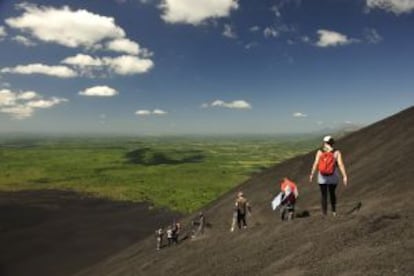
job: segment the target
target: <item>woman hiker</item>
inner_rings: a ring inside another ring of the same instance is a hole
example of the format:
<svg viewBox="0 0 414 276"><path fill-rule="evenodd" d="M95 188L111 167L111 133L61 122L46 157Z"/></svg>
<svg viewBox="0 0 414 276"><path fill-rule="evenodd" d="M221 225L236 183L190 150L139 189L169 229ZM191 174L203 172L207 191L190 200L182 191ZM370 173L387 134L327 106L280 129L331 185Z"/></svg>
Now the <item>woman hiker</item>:
<svg viewBox="0 0 414 276"><path fill-rule="evenodd" d="M334 139L330 136L325 136L323 139L323 144L321 149L317 151L309 179L311 183L315 172L318 171L318 183L320 188L321 194L321 199L322 211L323 215L327 215L327 199L329 194L332 211L332 215L336 217L336 196L335 192L339 179L338 168L342 175L343 183L346 187L348 183L346 170L343 161L341 152L333 147L334 143Z"/></svg>

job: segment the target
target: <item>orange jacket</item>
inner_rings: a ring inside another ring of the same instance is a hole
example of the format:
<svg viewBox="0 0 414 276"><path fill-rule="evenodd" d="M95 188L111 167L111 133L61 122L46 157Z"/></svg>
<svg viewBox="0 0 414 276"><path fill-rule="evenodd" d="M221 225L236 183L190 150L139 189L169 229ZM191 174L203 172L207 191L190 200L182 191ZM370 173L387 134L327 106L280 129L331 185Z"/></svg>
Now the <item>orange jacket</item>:
<svg viewBox="0 0 414 276"><path fill-rule="evenodd" d="M295 183L287 178L284 178L284 179L281 184L281 191L285 192L286 191L288 187L295 196L296 199L298 196L298 189Z"/></svg>

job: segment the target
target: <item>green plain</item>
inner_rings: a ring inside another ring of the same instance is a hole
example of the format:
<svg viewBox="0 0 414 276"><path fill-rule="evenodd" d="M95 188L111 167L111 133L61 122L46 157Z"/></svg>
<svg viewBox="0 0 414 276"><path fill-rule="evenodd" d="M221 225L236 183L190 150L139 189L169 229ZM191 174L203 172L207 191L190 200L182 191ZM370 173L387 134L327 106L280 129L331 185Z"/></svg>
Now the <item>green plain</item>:
<svg viewBox="0 0 414 276"><path fill-rule="evenodd" d="M156 206L166 207L181 212L191 212L196 210L247 179L252 175L291 157L308 152L317 146L314 139L285 139L269 137L255 138L233 138L229 137L207 138L169 137L171 138L48 138L6 139L0 140L0 191L13 191L29 189L56 189L71 190L116 200L139 201L150 201Z"/></svg>

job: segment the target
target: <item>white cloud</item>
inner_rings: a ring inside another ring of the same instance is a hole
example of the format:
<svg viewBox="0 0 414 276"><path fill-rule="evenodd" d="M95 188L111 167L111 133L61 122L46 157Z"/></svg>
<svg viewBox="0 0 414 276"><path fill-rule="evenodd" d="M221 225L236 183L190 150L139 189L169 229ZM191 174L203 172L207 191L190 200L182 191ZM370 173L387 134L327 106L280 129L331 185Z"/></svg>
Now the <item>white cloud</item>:
<svg viewBox="0 0 414 276"><path fill-rule="evenodd" d="M10 106L15 105L16 99L16 94L8 89L3 89L1 90L0 91L0 107L3 106Z"/></svg>
<svg viewBox="0 0 414 276"><path fill-rule="evenodd" d="M214 107L221 107L233 109L252 109L251 104L243 100L237 100L230 102L225 102L221 100L216 100L207 106Z"/></svg>
<svg viewBox="0 0 414 276"><path fill-rule="evenodd" d="M69 47L76 47L83 46L88 48L92 48L98 44L103 40L121 38L125 36L125 31L114 23L114 18L95 14L83 9L77 10L73 10L66 6L59 8L40 6L33 4L24 3L16 6L23 10L23 14L17 17L6 19L6 23L11 27L28 33L32 36L42 41L55 43Z"/></svg>
<svg viewBox="0 0 414 276"><path fill-rule="evenodd" d="M0 40L5 39L3 38L7 36L7 33L4 26L0 26Z"/></svg>
<svg viewBox="0 0 414 276"><path fill-rule="evenodd" d="M273 5L271 8L271 10L275 15L277 17L281 17L281 13L279 7L277 5Z"/></svg>
<svg viewBox="0 0 414 276"><path fill-rule="evenodd" d="M324 47L337 46L349 44L353 42L354 42L354 40L349 38L345 35L334 31L326 30L321 29L321 30L316 31L319 36L319 40L316 42L316 46L320 47Z"/></svg>
<svg viewBox="0 0 414 276"><path fill-rule="evenodd" d="M34 111L34 109L30 107L23 105L14 105L16 106L0 108L0 113L4 113L10 115L12 118L17 119L25 119L32 116Z"/></svg>
<svg viewBox="0 0 414 276"><path fill-rule="evenodd" d="M260 31L260 27L256 25L251 27L250 26L249 31L254 32Z"/></svg>
<svg viewBox="0 0 414 276"><path fill-rule="evenodd" d="M279 33L278 32L275 28L271 27L266 27L263 31L264 36L267 38L273 37L277 37Z"/></svg>
<svg viewBox="0 0 414 276"><path fill-rule="evenodd" d="M50 108L58 104L69 101L67 99L55 97L45 99L40 95L34 91L28 91L18 92L12 91L8 89L2 89L0 92L0 113L4 113L9 115L13 118L18 119L24 119L32 116L37 109L43 109Z"/></svg>
<svg viewBox="0 0 414 276"><path fill-rule="evenodd" d="M23 36L19 35L16 36L11 39L25 46L30 47L36 46L37 44L31 40Z"/></svg>
<svg viewBox="0 0 414 276"><path fill-rule="evenodd" d="M409 13L413 11L414 9L414 1L412 0L366 0L366 4L369 9L372 9L377 8L382 9L388 12L392 12L397 15L399 15L405 13Z"/></svg>
<svg viewBox="0 0 414 276"><path fill-rule="evenodd" d="M83 54L78 54L75 56L68 57L61 61L62 63L74 66L79 70L82 75L88 76L92 77L94 71L119 74L120 75L127 75L140 74L148 72L154 65L151 59L143 58L138 56L124 55L116 57L105 57L101 58Z"/></svg>
<svg viewBox="0 0 414 276"><path fill-rule="evenodd" d="M184 23L188 24L197 25L208 19L213 18L227 17L232 10L239 9L238 0L162 0L162 1L159 7L162 9L163 13L161 17L165 22L170 23Z"/></svg>
<svg viewBox="0 0 414 276"><path fill-rule="evenodd" d="M103 64L102 60L99 58L95 58L91 56L83 54L77 54L76 56L68 57L61 61L61 63L79 67L86 67L90 66L94 67L98 66L102 66Z"/></svg>
<svg viewBox="0 0 414 276"><path fill-rule="evenodd" d="M107 43L107 49L118 52L121 52L133 55L137 55L139 52L139 47L138 43L126 38L121 38L123 39L118 39L111 41Z"/></svg>
<svg viewBox="0 0 414 276"><path fill-rule="evenodd" d="M227 24L225 24L224 27L223 34L222 32L223 36L230 38L237 38L237 35L235 31L231 25Z"/></svg>
<svg viewBox="0 0 414 276"><path fill-rule="evenodd" d="M124 75L128 75L144 73L149 71L155 64L149 59L142 58L135 56L124 55L119 57L111 58L107 57L103 58L104 63L109 66L110 70L117 74Z"/></svg>
<svg viewBox="0 0 414 276"><path fill-rule="evenodd" d="M17 95L17 99L27 100L31 100L37 97L38 97L37 93L33 91L25 91L27 92L23 92Z"/></svg>
<svg viewBox="0 0 414 276"><path fill-rule="evenodd" d="M306 36L302 36L300 39L301 41L305 43L309 43L310 42L310 38L309 37L305 35Z"/></svg>
<svg viewBox="0 0 414 276"><path fill-rule="evenodd" d="M376 44L382 41L383 39L381 35L376 31L376 29L371 28L367 28L365 29L364 30L364 35L365 39L368 43L375 44Z"/></svg>
<svg viewBox="0 0 414 276"><path fill-rule="evenodd" d="M26 103L26 106L33 108L43 108L43 109L52 107L58 104L63 102L67 102L69 100L62 98L53 97L50 99L46 100L42 99L33 101L30 101Z"/></svg>
<svg viewBox="0 0 414 276"><path fill-rule="evenodd" d="M146 116L151 114L151 111L147 110L138 110L134 113L137 115L142 116Z"/></svg>
<svg viewBox="0 0 414 276"><path fill-rule="evenodd" d="M27 74L41 74L58 77L61 78L67 78L76 77L77 73L73 70L68 67L64 66L51 66L38 63L34 64L22 65L18 65L14 67L6 67L1 69L0 72L4 73Z"/></svg>
<svg viewBox="0 0 414 276"><path fill-rule="evenodd" d="M250 42L248 43L244 46L246 50L250 50L250 49L258 46L259 44L256 42Z"/></svg>
<svg viewBox="0 0 414 276"><path fill-rule="evenodd" d="M298 118L303 118L308 117L308 115L300 112L296 112L292 114L293 117Z"/></svg>
<svg viewBox="0 0 414 276"><path fill-rule="evenodd" d="M152 110L137 110L135 113L136 115L141 116L159 115L164 115L168 113L168 112L165 111L160 109L153 109L155 110L150 111Z"/></svg>
<svg viewBox="0 0 414 276"><path fill-rule="evenodd" d="M120 93L116 90L110 87L106 86L93 86L95 87L91 87L79 92L79 95L86 96L106 97L111 97L119 94Z"/></svg>
<svg viewBox="0 0 414 276"><path fill-rule="evenodd" d="M167 112L163 110L159 109L154 109L152 113L155 115L163 115L167 114Z"/></svg>

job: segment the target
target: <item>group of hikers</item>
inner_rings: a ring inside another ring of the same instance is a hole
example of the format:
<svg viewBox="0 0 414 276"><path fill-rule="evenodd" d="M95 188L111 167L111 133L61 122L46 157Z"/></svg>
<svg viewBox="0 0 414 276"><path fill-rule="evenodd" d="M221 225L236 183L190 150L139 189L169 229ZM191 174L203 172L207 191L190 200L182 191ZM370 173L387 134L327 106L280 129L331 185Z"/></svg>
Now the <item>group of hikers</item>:
<svg viewBox="0 0 414 276"><path fill-rule="evenodd" d="M178 243L178 241L181 229L181 224L177 221L173 221L172 225L168 226L165 232L165 234L163 228L160 228L155 231L156 239L157 242L156 249L159 250L163 247L164 236L166 233L167 239L167 246L170 246Z"/></svg>
<svg viewBox="0 0 414 276"><path fill-rule="evenodd" d="M181 232L182 232L181 224L177 221L173 221L172 225L168 226L164 234L163 228L160 228L155 231L155 233L157 244L156 249L159 250L164 246L164 235L166 234L167 238L167 242L166 246L170 246L174 244L178 244ZM192 221L191 238L195 238L203 234L206 224L205 216L201 211L197 218ZM188 236L184 237L185 238Z"/></svg>
<svg viewBox="0 0 414 276"><path fill-rule="evenodd" d="M316 153L315 157L309 178L309 182L312 182L316 173L321 195L321 203L322 215L326 216L328 212L328 194L330 201L332 216L336 216L336 188L339 182L339 171L342 176L342 181L345 186L349 185L346 171L341 152L334 148L334 139L330 136L324 136L322 147ZM292 220L295 215L295 204L299 195L299 191L297 185L287 177L284 177L280 184L280 193L276 196L272 202L273 209L280 208L280 216L282 221L287 220ZM232 222L230 232L233 232L236 226L240 229L246 229L247 225L246 216L251 215L251 206L241 190L237 195L234 205ZM200 212L198 222L193 221L193 230L195 225L198 229L192 231L192 237L203 234L205 225L205 216ZM157 248L159 251L162 241L162 236L157 235ZM162 232L162 228L158 230Z"/></svg>

